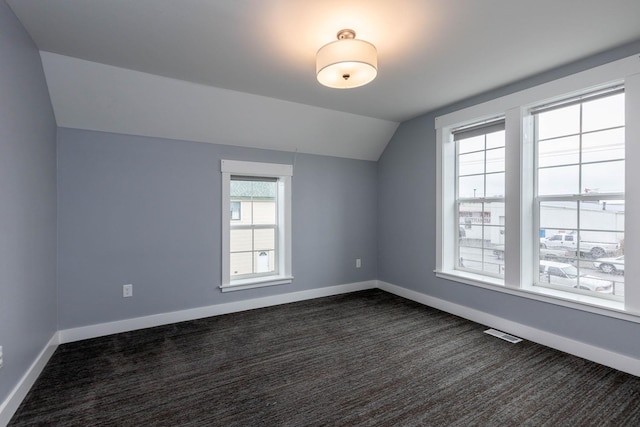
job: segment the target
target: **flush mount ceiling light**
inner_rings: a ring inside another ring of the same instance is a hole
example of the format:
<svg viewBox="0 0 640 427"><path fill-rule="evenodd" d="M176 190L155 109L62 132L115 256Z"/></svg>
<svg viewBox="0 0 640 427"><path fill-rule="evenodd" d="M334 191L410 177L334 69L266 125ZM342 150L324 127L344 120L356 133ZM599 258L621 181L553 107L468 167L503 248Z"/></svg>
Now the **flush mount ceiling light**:
<svg viewBox="0 0 640 427"><path fill-rule="evenodd" d="M374 45L366 41L355 39L355 30L344 29L337 33L338 40L327 44L320 48L316 56L316 68L317 78L320 83L331 88L347 89L362 86L372 81L377 76L377 51Z"/></svg>

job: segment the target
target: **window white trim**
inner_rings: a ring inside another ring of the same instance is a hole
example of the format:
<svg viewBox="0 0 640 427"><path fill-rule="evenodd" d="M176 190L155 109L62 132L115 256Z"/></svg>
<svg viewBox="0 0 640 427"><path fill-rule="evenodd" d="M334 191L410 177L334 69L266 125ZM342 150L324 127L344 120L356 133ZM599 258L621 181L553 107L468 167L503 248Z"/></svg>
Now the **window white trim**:
<svg viewBox="0 0 640 427"><path fill-rule="evenodd" d="M626 316L640 316L640 287L633 280L640 275L639 263L628 263L625 267L625 277L629 278L625 291L625 303L532 286L533 280L534 239L533 196L533 138L528 111L532 106L608 86L616 82L624 82L626 105L626 161L631 165L640 162L640 131L640 122L636 120L640 115L640 56L632 56L480 104L437 117L435 121L437 147L436 186L437 209L436 218L436 275L446 279L539 300L619 317L621 312ZM485 277L455 270L454 265L456 223L454 214L455 152L451 131L455 128L500 116L506 116L506 157L507 185L505 192L506 207L505 278L504 286ZM628 167L626 173L625 210L630 213L625 224L625 256L631 259L640 259L640 224L630 219L640 214L640 191L633 191L640 179L640 169Z"/></svg>
<svg viewBox="0 0 640 427"><path fill-rule="evenodd" d="M221 271L222 275L220 288L223 292L292 283L293 279L292 273L291 216L291 184L293 172L293 165L227 160L221 160L222 188L222 260ZM230 187L231 175L238 175L271 178L277 178L278 198L278 230L277 247L278 255L277 260L278 266L276 275L259 276L237 280L231 280L230 267L230 229L231 213L229 208L231 199L230 194Z"/></svg>
<svg viewBox="0 0 640 427"><path fill-rule="evenodd" d="M640 212L640 189L637 188L640 181L640 170L637 166L640 158L640 116L640 73L625 78L625 119L626 135L625 154L628 164L632 167L626 166L625 187L625 211L632 213L624 216L629 219L625 221L625 235L633 238L625 238L625 259L640 260L640 223L637 219ZM638 262L630 262L624 276L633 280L626 281L630 285L625 287L625 310L640 313L640 284L637 280L640 276L640 266Z"/></svg>

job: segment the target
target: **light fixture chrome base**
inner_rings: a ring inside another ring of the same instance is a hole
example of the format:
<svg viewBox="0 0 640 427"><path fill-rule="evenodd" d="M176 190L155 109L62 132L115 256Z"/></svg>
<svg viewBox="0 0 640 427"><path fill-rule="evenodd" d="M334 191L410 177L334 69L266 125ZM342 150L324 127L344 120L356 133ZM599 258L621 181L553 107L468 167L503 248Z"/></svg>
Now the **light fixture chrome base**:
<svg viewBox="0 0 640 427"><path fill-rule="evenodd" d="M355 35L356 35L355 31L350 29L342 29L344 30L340 30L337 34L337 38L338 40L349 39L355 39Z"/></svg>

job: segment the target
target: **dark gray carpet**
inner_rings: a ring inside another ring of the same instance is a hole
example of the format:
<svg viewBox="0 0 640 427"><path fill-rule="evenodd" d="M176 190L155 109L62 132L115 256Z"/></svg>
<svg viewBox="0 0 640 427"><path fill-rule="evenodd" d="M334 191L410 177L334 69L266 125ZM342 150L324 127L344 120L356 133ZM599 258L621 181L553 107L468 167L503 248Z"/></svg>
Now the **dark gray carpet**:
<svg viewBox="0 0 640 427"><path fill-rule="evenodd" d="M526 341L515 345L481 333L485 327L380 291L373 290L204 319L61 345L13 418L10 426L330 426L374 425L397 426L427 425L432 426L636 426L640 425L640 378Z"/></svg>

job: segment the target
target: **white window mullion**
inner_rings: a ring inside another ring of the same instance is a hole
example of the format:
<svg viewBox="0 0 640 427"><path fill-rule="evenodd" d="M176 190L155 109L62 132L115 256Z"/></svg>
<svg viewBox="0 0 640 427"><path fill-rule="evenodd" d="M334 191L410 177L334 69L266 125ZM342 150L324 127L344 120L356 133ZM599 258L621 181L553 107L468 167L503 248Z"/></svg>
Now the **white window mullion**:
<svg viewBox="0 0 640 427"><path fill-rule="evenodd" d="M440 128L436 130L439 140L443 142L437 146L437 154L438 160L436 168L437 195L438 205L440 208L437 212L437 217L438 229L436 235L436 244L441 250L436 251L436 271L450 271L454 270L455 260L450 254L457 253L457 239L451 239L458 227L455 221L458 216L455 211L457 205L449 202L454 200L455 188L455 173L456 151L454 143L449 129L444 130Z"/></svg>
<svg viewBox="0 0 640 427"><path fill-rule="evenodd" d="M625 78L625 120L626 124L625 133L625 154L627 166L625 180L625 229L625 259L630 261L625 264L625 277L630 280L625 281L625 310L634 313L640 313L640 286L637 280L640 275L640 263L636 262L640 257L640 222L637 218L640 211L640 192L637 186L640 181L640 168L636 167L640 162L640 113L640 73Z"/></svg>
<svg viewBox="0 0 640 427"><path fill-rule="evenodd" d="M505 185L505 286L512 288L520 288L531 282L533 272L531 265L534 256L531 243L533 227L532 207L533 185L533 168L530 166L533 158L533 144L530 126L531 122L525 120L522 108L518 107L507 111L505 115L505 142L506 146L505 159L506 180Z"/></svg>

